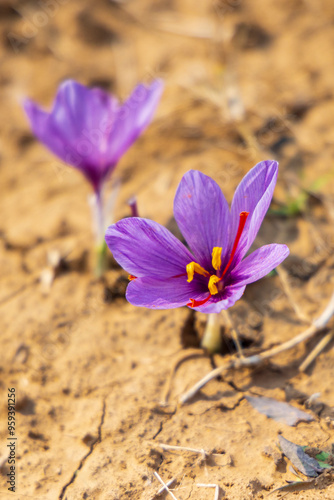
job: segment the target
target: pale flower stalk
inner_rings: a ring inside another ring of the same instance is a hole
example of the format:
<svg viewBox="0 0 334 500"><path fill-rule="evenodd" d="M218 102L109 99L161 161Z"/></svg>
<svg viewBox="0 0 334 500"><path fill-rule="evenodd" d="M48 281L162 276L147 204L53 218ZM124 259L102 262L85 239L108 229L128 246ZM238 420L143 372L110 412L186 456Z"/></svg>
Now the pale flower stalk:
<svg viewBox="0 0 334 500"><path fill-rule="evenodd" d="M221 331L219 317L217 313L210 313L208 315L206 327L201 341L201 347L205 349L209 354L213 354L221 351L222 344Z"/></svg>

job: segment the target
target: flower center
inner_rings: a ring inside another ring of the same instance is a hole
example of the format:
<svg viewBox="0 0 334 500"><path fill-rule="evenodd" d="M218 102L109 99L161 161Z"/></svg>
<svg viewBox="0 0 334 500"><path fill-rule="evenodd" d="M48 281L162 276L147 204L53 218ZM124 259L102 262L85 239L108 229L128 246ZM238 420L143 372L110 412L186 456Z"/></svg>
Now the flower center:
<svg viewBox="0 0 334 500"><path fill-rule="evenodd" d="M222 263L221 261L222 247L214 247L212 253L212 266L217 272L212 275L198 264L194 262L189 263L186 268L188 279L186 280L190 283L193 279L195 273L202 275L209 278L208 284L209 296L203 300L190 299L190 300L187 306L192 307L196 307L204 304L210 299L212 295L215 295L222 291L224 287L222 280L232 263L242 234L244 229L249 212L241 212L240 215L239 224L237 232L229 259L222 273L221 272L221 267Z"/></svg>

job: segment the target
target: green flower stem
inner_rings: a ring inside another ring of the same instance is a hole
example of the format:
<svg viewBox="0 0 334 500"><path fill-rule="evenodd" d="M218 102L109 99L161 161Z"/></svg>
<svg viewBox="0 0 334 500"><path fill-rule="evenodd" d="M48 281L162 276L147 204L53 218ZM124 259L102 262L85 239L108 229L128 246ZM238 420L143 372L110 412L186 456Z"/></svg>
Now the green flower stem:
<svg viewBox="0 0 334 500"><path fill-rule="evenodd" d="M97 191L95 194L93 212L94 218L95 246L95 276L100 279L106 270L107 270L108 266L107 245L104 239L105 227L105 208L103 202L103 196L101 191Z"/></svg>
<svg viewBox="0 0 334 500"><path fill-rule="evenodd" d="M108 262L107 245L105 241L103 241L100 245L96 247L95 260L95 276L100 279L108 268Z"/></svg>
<svg viewBox="0 0 334 500"><path fill-rule="evenodd" d="M222 344L221 334L220 329L219 317L217 313L208 314L208 318L207 323L203 337L201 343L201 347L207 350L209 354L213 354L219 352L221 348Z"/></svg>

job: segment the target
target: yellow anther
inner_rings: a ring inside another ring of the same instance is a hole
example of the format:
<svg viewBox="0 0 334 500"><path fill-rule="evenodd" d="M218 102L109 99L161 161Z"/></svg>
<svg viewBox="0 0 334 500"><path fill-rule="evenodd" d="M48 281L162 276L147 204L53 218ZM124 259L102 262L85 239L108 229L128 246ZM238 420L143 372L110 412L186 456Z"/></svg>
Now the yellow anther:
<svg viewBox="0 0 334 500"><path fill-rule="evenodd" d="M222 247L214 247L212 253L212 265L215 270L220 270L221 266L221 261Z"/></svg>
<svg viewBox="0 0 334 500"><path fill-rule="evenodd" d="M204 276L209 276L209 273L203 268L198 264L195 262L190 262L186 267L186 271L188 276L188 280L186 280L190 283L193 279L194 275L195 272Z"/></svg>
<svg viewBox="0 0 334 500"><path fill-rule="evenodd" d="M215 275L211 275L209 280L208 287L209 290L211 295L214 295L218 293L218 290L216 284L217 283L220 281L220 277L219 279L218 276Z"/></svg>

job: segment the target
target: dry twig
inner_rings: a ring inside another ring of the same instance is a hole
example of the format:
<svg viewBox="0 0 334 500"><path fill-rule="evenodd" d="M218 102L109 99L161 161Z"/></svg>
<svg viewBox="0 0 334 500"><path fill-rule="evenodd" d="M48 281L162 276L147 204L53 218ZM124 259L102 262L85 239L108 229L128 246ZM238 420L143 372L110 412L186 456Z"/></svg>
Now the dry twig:
<svg viewBox="0 0 334 500"><path fill-rule="evenodd" d="M310 324L310 320L301 309L294 299L293 292L289 283L288 276L288 272L281 266L276 267L276 271L280 280L283 289L288 299L290 304L297 316L303 323Z"/></svg>
<svg viewBox="0 0 334 500"><path fill-rule="evenodd" d="M177 478L173 478L167 482L165 486L161 487L156 494L152 497L151 496L151 500L153 500L158 496L165 491L166 491L166 486L168 487L171 486L176 479Z"/></svg>
<svg viewBox="0 0 334 500"><path fill-rule="evenodd" d="M259 364L265 360L277 355L296 346L300 343L307 340L324 328L334 313L334 292L325 310L319 318L315 320L311 326L301 333L292 339L282 344L256 355L251 356L244 358L235 359L213 370L192 387L189 391L180 398L181 405L185 403L190 399L205 385L224 371L232 369L238 369L245 366L254 366Z"/></svg>
<svg viewBox="0 0 334 500"><path fill-rule="evenodd" d="M160 443L159 446L162 450L167 451L187 451L191 453L194 453L202 455L203 459L205 459L212 454L209 452L207 452L203 449L197 449L186 447L171 445L164 444Z"/></svg>
<svg viewBox="0 0 334 500"><path fill-rule="evenodd" d="M215 493L214 500L218 500L219 496L219 485L215 484L203 484L197 483L196 486L200 487L215 488Z"/></svg>
<svg viewBox="0 0 334 500"><path fill-rule="evenodd" d="M237 349L238 354L240 358L244 358L243 352L242 349L240 342L238 333L236 329L233 324L231 317L228 311L229 310L222 310L222 314L224 317L225 322L230 330L231 332L232 338L234 342Z"/></svg>
<svg viewBox="0 0 334 500"><path fill-rule="evenodd" d="M180 357L175 361L173 365L164 387L161 403L162 406L166 406L168 403L168 399L170 394L172 381L176 371L184 361L196 357L208 356L203 349L195 348L197 349L189 349L185 352L182 352Z"/></svg>
<svg viewBox="0 0 334 500"><path fill-rule="evenodd" d="M334 332L329 332L326 336L321 339L320 341L307 357L299 367L299 371L303 372L307 370L307 369L316 358L322 351L330 342L334 337Z"/></svg>
<svg viewBox="0 0 334 500"><path fill-rule="evenodd" d="M163 486L164 488L174 500L178 500L177 499L173 493L169 489L167 484L165 483L164 482L156 471L154 471L154 475Z"/></svg>

